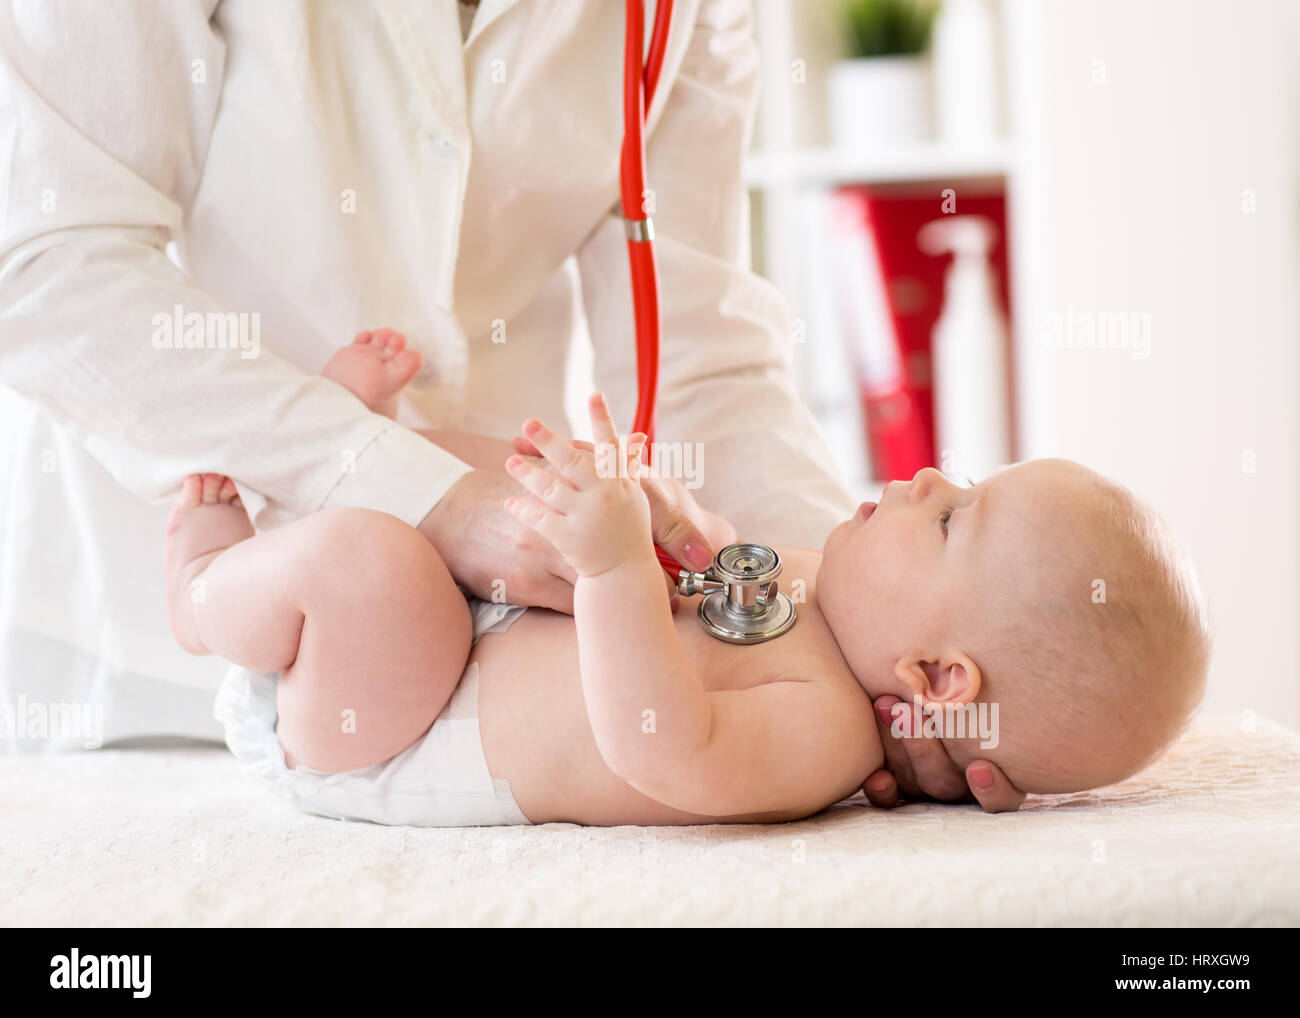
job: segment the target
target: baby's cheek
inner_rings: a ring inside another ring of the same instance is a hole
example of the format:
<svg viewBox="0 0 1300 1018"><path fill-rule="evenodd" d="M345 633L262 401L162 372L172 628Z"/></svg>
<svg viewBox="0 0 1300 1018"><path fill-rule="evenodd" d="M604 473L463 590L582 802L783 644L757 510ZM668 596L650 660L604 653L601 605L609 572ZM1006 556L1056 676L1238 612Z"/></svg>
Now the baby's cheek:
<svg viewBox="0 0 1300 1018"><path fill-rule="evenodd" d="M867 542L854 566L855 581L862 593L870 597L895 599L905 595L913 583L914 571L906 562L899 543L888 535L880 535Z"/></svg>

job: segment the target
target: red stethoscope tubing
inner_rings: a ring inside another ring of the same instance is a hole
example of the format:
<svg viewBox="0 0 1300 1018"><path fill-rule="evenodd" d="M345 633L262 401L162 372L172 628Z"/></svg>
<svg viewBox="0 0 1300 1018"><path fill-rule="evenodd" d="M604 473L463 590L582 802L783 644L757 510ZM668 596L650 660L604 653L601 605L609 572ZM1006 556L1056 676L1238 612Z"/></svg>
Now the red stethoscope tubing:
<svg viewBox="0 0 1300 1018"><path fill-rule="evenodd" d="M644 0L626 0L624 91L624 136L620 159L620 191L623 218L632 223L646 223L649 218L647 206L645 115L653 100L663 62L674 0L658 0L646 64L642 65L644 13ZM653 244L647 232L641 239L628 235L627 244L635 321L637 372L637 406L632 431L646 434L646 460L648 464L653 440L657 394L661 324L658 275ZM656 545L656 557L672 577L676 578L683 567L670 555Z"/></svg>

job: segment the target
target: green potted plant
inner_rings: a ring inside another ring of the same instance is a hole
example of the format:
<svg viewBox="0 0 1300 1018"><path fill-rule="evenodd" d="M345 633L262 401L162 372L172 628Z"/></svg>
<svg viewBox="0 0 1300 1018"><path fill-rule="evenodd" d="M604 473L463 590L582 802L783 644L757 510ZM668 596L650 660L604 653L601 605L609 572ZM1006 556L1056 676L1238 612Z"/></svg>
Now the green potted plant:
<svg viewBox="0 0 1300 1018"><path fill-rule="evenodd" d="M931 75L928 58L931 30L938 7L938 0L840 0L848 58L833 65L828 76L829 123L833 144L848 148L878 148L883 145L900 145L929 139L932 135Z"/></svg>

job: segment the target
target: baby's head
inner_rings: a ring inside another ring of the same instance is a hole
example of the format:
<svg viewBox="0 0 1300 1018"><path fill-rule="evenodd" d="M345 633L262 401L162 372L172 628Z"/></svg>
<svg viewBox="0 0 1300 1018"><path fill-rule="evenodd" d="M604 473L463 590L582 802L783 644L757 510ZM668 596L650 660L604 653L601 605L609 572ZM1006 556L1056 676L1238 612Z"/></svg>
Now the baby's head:
<svg viewBox="0 0 1300 1018"><path fill-rule="evenodd" d="M818 601L846 659L867 692L942 707L952 721L996 717L998 745L985 749L973 724L965 737L944 737L947 750L958 765L989 758L1024 792L1070 792L1122 781L1151 762L1181 731L1203 692L1210 647L1205 613L1190 563L1156 515L1120 485L1068 460L1038 460L1009 467L971 488L958 487L933 468L921 471L911 482L891 482L874 509L869 502L828 536L817 580Z"/></svg>

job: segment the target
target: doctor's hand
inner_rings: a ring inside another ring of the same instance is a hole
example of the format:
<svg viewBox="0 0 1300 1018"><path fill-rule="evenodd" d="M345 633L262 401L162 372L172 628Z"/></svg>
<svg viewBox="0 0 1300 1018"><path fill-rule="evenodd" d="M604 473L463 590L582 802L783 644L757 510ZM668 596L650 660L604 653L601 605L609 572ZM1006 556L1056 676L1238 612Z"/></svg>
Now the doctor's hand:
<svg viewBox="0 0 1300 1018"><path fill-rule="evenodd" d="M505 498L518 492L518 485L501 467L474 469L459 478L417 528L433 544L457 582L481 599L490 600L504 582L504 596L510 603L548 608L573 614L573 587L577 574L550 543L509 515L502 507Z"/></svg>
<svg viewBox="0 0 1300 1018"><path fill-rule="evenodd" d="M974 760L962 772L948 754L941 740L929 738L902 738L892 734L893 712L897 704L907 716L901 720L904 726L915 722L911 707L895 697L886 695L877 699L873 706L879 734L885 754L885 768L870 774L862 788L870 803L877 808L893 808L903 799L929 799L945 802L978 802L986 812L994 813L1018 810L1026 795L1013 785L998 766L989 761Z"/></svg>

